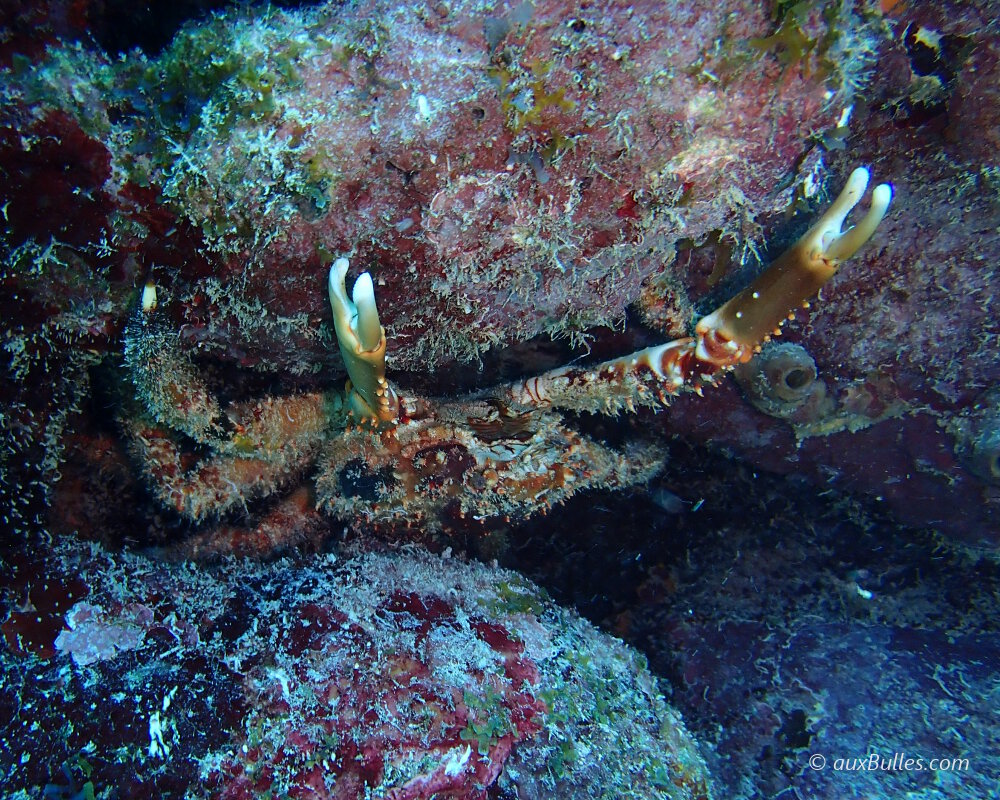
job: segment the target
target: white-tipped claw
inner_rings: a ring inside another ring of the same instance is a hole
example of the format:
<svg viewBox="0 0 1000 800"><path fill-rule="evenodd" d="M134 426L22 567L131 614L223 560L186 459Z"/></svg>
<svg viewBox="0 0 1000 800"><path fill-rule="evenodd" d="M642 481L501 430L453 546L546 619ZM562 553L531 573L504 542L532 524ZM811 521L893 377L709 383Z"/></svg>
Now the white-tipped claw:
<svg viewBox="0 0 1000 800"><path fill-rule="evenodd" d="M350 264L347 258L337 258L330 269L328 285L330 302L339 333L341 327L346 323L347 327L352 327L352 320L356 314L356 309L353 303L346 294L345 279Z"/></svg>
<svg viewBox="0 0 1000 800"><path fill-rule="evenodd" d="M358 277L353 288L353 301L356 308L356 317L353 324L363 351L370 351L378 348L382 335L382 330L377 310L372 279L369 273L365 272Z"/></svg>
<svg viewBox="0 0 1000 800"><path fill-rule="evenodd" d="M868 185L870 175L867 168L859 167L853 171L843 190L823 216L814 230L815 241L822 256L831 261L840 262L852 257L873 234L886 213L892 197L892 188L887 184L881 184L873 190L871 207L859 223L846 231L842 230L846 217L862 198Z"/></svg>
<svg viewBox="0 0 1000 800"><path fill-rule="evenodd" d="M832 241L826 251L827 257L837 261L843 261L853 256L871 237L886 214L892 198L892 187L888 184L881 184L873 190L871 205L864 217L853 227Z"/></svg>
<svg viewBox="0 0 1000 800"><path fill-rule="evenodd" d="M362 273L355 282L352 299L347 296L345 281L350 262L345 258L338 258L331 267L329 275L329 294L339 337L343 343L349 330L355 339L358 348L362 353L377 350L381 341L382 331L375 300L373 284L370 273Z"/></svg>
<svg viewBox="0 0 1000 800"><path fill-rule="evenodd" d="M864 167L858 167L851 174L841 192L821 219L820 224L824 226L825 233L832 232L836 237L839 233L847 216L863 197L870 178L870 171Z"/></svg>

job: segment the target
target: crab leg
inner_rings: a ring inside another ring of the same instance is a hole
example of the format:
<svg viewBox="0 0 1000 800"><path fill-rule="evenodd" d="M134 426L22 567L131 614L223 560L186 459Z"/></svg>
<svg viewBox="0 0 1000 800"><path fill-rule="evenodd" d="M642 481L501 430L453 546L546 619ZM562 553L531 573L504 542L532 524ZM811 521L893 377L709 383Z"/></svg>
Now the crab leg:
<svg viewBox="0 0 1000 800"><path fill-rule="evenodd" d="M684 387L700 393L702 385L715 379L717 374L749 360L771 336L833 276L842 262L856 253L868 241L887 212L893 193L888 183L874 188L870 208L856 226L841 230L847 216L864 195L869 179L869 170L860 167L851 174L844 189L816 224L796 243L741 292L697 323L694 337L673 341L593 366L561 368L505 387L502 398L515 407L555 407L587 412L612 414L633 410L638 405L654 406L665 403Z"/></svg>

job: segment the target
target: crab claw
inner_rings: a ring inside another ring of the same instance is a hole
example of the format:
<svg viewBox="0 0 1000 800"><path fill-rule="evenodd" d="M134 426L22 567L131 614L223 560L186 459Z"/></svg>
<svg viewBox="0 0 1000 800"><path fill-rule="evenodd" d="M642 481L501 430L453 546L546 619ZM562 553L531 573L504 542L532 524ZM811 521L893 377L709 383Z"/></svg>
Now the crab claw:
<svg viewBox="0 0 1000 800"><path fill-rule="evenodd" d="M696 359L723 368L748 361L763 343L778 332L782 323L799 307L807 303L835 273L842 262L856 253L870 238L885 215L892 198L892 187L883 183L873 190L870 208L856 225L843 231L843 225L847 216L863 197L869 181L869 170L863 167L854 170L841 193L819 220L807 233L746 288L722 306L700 320L696 327Z"/></svg>
<svg viewBox="0 0 1000 800"><path fill-rule="evenodd" d="M368 273L362 273L355 282L352 298L347 295L345 280L349 267L349 260L339 257L330 268L328 288L338 342L350 379L351 388L348 393L349 406L353 415L376 426L391 424L398 414L399 401L394 391L385 378L385 362L386 340L384 330L380 323L375 301L372 279Z"/></svg>

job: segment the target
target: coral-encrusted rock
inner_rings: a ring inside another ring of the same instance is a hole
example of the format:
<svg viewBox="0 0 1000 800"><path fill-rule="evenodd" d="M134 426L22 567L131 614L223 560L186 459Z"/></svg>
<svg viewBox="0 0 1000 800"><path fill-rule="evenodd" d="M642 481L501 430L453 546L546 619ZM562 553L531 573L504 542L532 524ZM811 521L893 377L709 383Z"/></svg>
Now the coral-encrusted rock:
<svg viewBox="0 0 1000 800"><path fill-rule="evenodd" d="M804 475L879 499L906 524L935 529L975 553L997 553L1000 542L1000 492L985 461L972 455L974 441L990 452L992 388L1000 383L1000 326L992 302L1000 293L1000 272L990 266L1000 260L1000 177L996 162L1000 42L991 5L979 2L950 5L899 4L887 22L897 34L881 43L880 68L850 124L857 132L844 159L845 167L860 159L894 182L894 204L871 246L829 283L809 313L808 324L789 326L787 338L802 345L816 364L818 381L824 383L828 408L805 408L809 418L780 423L755 412L733 392L723 391L693 403L684 397L661 420L666 431L731 449L764 469Z"/></svg>
<svg viewBox="0 0 1000 800"><path fill-rule="evenodd" d="M407 5L377 1L255 16L230 15L184 31L152 62L131 57L113 66L76 48L55 52L43 69L25 80L25 96L71 114L112 152L115 186L155 186L159 200L182 224L170 236L189 237L198 230L208 262L147 261L186 343L248 364L304 371L326 358L319 263L330 254L350 253L375 279L389 337L390 365L420 369L543 333L578 336L591 327L620 321L647 279L670 270L677 240L716 237L741 246L759 236L756 218L788 208L817 159L808 155L814 133L834 128L869 46L867 25L857 16L797 15L792 28L808 42L791 60L781 57L787 47L760 6L733 1L684 7L649 2L569 8L560 2L486 6L469 2Z"/></svg>
<svg viewBox="0 0 1000 800"><path fill-rule="evenodd" d="M793 431L785 420L754 415L735 394L673 410L669 431L728 445L761 466L810 475L885 499L907 522L934 527L975 548L997 552L1000 493L971 465L961 436L997 380L997 323L989 301L1000 292L997 271L984 268L999 256L996 150L999 42L991 3L844 5L824 15L817 4L775 4L774 18L745 1L582 5L569 12L563 3L398 5L374 1L264 14L233 12L184 29L161 55L107 59L80 46L25 47L0 80L1 209L0 314L12 321L4 339L1 430L10 458L0 465L0 488L14 524L42 521L61 465L63 439L74 412L105 406L89 384L95 362L120 349L118 337L147 273L157 285L175 363L207 367L221 398L242 397L250 369L307 391L328 387L339 371L321 284L328 259L345 253L372 273L389 336L388 363L406 390L402 369L426 372L535 335L607 336L597 325L621 322L629 305L671 336L683 333L699 303L704 309L747 276L728 275L732 263L774 232L772 253L794 238L797 219L780 228L777 219L805 207L830 170L843 174L859 160L896 186L894 207L869 251L830 286L804 326L789 329L815 362L831 413ZM9 48L23 46L23 23L0 35ZM268 486L299 478L297 469L276 472Z"/></svg>
<svg viewBox="0 0 1000 800"><path fill-rule="evenodd" d="M543 592L512 572L413 550L395 555L366 555L348 561L319 557L307 566L237 562L199 572L76 544L68 538L42 563L34 556L9 558L0 668L0 773L5 788L38 794L91 788L99 797L208 796L237 799L261 796L348 798L483 798L496 782L526 796L708 798L710 789L703 761L675 712L666 706L642 657L546 599ZM58 612L24 609L56 589L64 600ZM64 621L40 627L34 616Z"/></svg>

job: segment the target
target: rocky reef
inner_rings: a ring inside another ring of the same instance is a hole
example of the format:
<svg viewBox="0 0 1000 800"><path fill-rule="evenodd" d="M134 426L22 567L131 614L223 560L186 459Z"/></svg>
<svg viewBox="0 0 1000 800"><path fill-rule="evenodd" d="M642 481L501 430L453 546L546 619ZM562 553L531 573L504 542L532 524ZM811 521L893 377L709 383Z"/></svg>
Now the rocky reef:
<svg viewBox="0 0 1000 800"><path fill-rule="evenodd" d="M771 510L811 492L847 515L816 526L835 544L859 518L878 520L864 530L911 531L917 552L990 576L1000 550L997 322L999 34L991 3L558 3L302 3L293 8L210 7L177 28L114 21L118 4L2 1L0 48L0 345L0 502L9 540L3 553L4 774L13 789L53 796L145 796L143 792L355 796L709 796L712 770L724 796L752 796L745 782L779 791L792 756L754 759L759 746L801 755L815 721L774 712L765 737L737 724L729 738L712 735L712 724L744 712L725 669L705 666L699 648L742 648L766 634L708 599L726 577L709 568L682 577L701 616L691 621L645 596L626 615L591 614L649 652L705 744L706 763L637 654L591 628L500 568L429 556L415 546L499 560L549 586L563 586L577 543L603 514L699 547L692 526L750 552L775 525ZM973 657L947 649L930 620L940 609L862 635L838 618L827 641L803 634L803 618L786 613L787 662L818 697L823 690L812 660L835 640L873 655L916 647L908 629L924 630L943 670ZM619 584L665 590L650 560L682 558L653 542L617 571ZM591 547L614 563L621 534L610 528ZM732 498L761 492L736 531ZM965 640L974 651L992 629L977 617ZM630 688L617 706L601 693L611 680ZM562 541L547 562L524 543ZM627 748L615 768L595 755L611 745ZM905 687L918 666L901 659L894 687ZM607 726L628 725L638 739L612 742ZM814 775L801 796L819 796L831 786ZM766 703L806 707L775 688ZM32 715L63 689L65 704ZM703 715L695 694L718 692ZM418 694L437 716L418 713Z"/></svg>
<svg viewBox="0 0 1000 800"><path fill-rule="evenodd" d="M0 656L2 769L12 796L178 797L199 795L226 798L287 797L378 798L484 797L495 783L520 796L707 798L710 787L704 763L677 714L666 706L640 655L548 600L543 591L513 572L415 551L350 558L316 557L307 565L234 563L219 571L178 569L128 555L115 556L69 542L48 552L42 564L30 551L6 562L4 582L33 608L12 613L2 627L6 647Z"/></svg>
<svg viewBox="0 0 1000 800"><path fill-rule="evenodd" d="M334 257L345 256L372 276L386 333L386 363L404 386L435 395L543 370L587 350L604 357L689 331L693 318L749 280L759 254L779 252L847 163L868 163L897 189L896 209L851 277L836 278L791 337L816 364L815 389L827 398L796 422L757 413L728 386L705 405L683 401L652 424L727 447L771 470L808 472L841 488L883 498L908 524L929 525L975 551L993 551L996 476L970 465L968 440L991 442L990 430L977 430L995 375L994 273L982 267L995 247L996 192L989 119L996 42L975 3L957 12L844 5L826 13L818 6L624 6L599 13L544 3L488 8L459 4L412 9L385 4L224 13L184 27L158 51L110 57L70 40L88 18L35 10L44 22L13 24L8 35L0 157L4 170L6 368L12 380L4 430L19 460L36 467L6 480L30 519L29 496L49 494L63 459L68 423L96 393L95 371L124 351L139 406L217 425L206 402L266 403L277 382L288 392L322 392L342 371L319 281ZM252 483L247 500L293 484L303 472L297 450ZM159 304L157 330L130 337L128 321L147 282ZM932 499L944 491L963 499L946 517ZM856 469L852 453L877 453L880 469ZM107 22L92 8L94 31Z"/></svg>

